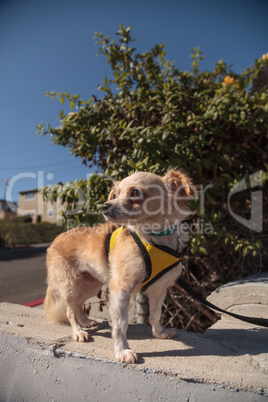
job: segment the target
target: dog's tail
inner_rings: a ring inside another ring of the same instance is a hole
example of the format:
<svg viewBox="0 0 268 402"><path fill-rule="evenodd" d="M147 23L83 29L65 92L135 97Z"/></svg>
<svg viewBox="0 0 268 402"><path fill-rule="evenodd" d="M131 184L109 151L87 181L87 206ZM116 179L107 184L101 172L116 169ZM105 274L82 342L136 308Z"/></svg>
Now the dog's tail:
<svg viewBox="0 0 268 402"><path fill-rule="evenodd" d="M56 292L48 285L48 286L44 303L45 312L51 320L60 323L68 323L68 320L66 314L66 305L58 293Z"/></svg>

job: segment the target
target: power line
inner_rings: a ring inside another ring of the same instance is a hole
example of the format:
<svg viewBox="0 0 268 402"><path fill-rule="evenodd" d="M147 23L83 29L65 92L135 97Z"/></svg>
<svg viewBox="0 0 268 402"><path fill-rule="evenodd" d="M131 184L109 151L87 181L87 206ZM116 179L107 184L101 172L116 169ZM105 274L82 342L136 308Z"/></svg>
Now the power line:
<svg viewBox="0 0 268 402"><path fill-rule="evenodd" d="M64 161L56 163L52 163L47 165L40 165L32 166L14 167L1 167L0 165L0 170L12 170L29 169L34 169L45 168L49 168L54 166L58 166L66 164L73 163L73 161L67 160L69 161Z"/></svg>
<svg viewBox="0 0 268 402"><path fill-rule="evenodd" d="M37 114L30 111L22 108L18 106L10 104L1 100L0 99L0 104L1 104L7 107L25 114L30 115L34 117L40 118L44 120L44 119L49 120L55 120L48 117L46 117L42 115Z"/></svg>

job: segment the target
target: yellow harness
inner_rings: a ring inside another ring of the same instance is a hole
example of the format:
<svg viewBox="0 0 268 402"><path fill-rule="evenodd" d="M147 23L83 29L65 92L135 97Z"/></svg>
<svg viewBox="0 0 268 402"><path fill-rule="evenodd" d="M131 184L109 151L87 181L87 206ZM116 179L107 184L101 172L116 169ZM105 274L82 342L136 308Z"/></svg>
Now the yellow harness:
<svg viewBox="0 0 268 402"><path fill-rule="evenodd" d="M180 254L167 247L149 243L142 240L138 234L130 231L126 229L133 238L140 250L142 254L145 261L146 267L146 275L141 285L141 290L144 291L151 285L161 277L168 272L177 265L185 254L188 247L185 247ZM126 228L120 227L114 231L109 234L106 243L106 250L107 260L110 251L114 249L117 243L118 238L123 230Z"/></svg>

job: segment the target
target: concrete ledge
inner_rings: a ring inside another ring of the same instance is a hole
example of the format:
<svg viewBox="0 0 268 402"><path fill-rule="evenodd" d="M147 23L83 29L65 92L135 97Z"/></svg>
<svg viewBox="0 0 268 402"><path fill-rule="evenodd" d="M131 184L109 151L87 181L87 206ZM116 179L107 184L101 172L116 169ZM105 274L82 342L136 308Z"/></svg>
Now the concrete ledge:
<svg viewBox="0 0 268 402"><path fill-rule="evenodd" d="M250 304L263 305L268 306L268 271L260 274L251 276L245 279L238 280L227 284L220 287L211 294L207 299L210 302L225 310L233 306L246 305Z"/></svg>
<svg viewBox="0 0 268 402"><path fill-rule="evenodd" d="M0 303L0 362L1 370L0 401L52 401L94 400L99 401L114 400L134 401L187 400L206 401L211 400L254 401L265 400L268 396L268 330L231 319L231 327L213 327L204 334L196 334L179 331L176 340L160 340L152 338L150 326L130 325L128 335L130 345L140 356L139 365L123 365L114 361L110 327L107 322L100 323L98 330L91 330L92 341L85 344L72 341L70 327L49 322L46 318L42 309L28 307L6 303ZM264 312L268 318L268 306Z"/></svg>

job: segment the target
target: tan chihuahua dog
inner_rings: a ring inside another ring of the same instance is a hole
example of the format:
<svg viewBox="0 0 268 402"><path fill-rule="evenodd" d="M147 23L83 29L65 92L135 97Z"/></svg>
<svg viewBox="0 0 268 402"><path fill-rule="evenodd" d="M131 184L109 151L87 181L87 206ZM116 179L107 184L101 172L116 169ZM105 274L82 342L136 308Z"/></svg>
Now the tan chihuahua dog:
<svg viewBox="0 0 268 402"><path fill-rule="evenodd" d="M109 194L108 201L102 206L104 218L109 222L95 227L71 230L58 236L47 251L47 282L48 286L45 301L45 311L50 318L57 322L69 322L72 328L74 340L83 342L89 340L89 333L84 329L96 325L95 321L88 319L82 310L85 301L98 293L104 283L108 283L110 295L110 314L112 322L112 334L116 359L122 362L131 363L137 362L137 354L129 348L126 336L128 324L128 307L131 294L143 288L147 295L150 307L150 322L154 336L158 338L171 338L176 336L176 329L163 328L160 324L161 309L167 290L181 273L181 250L185 248L188 237L178 233L178 224L189 214L188 201L194 194L189 178L180 171L169 170L164 177L149 173L136 173L116 183ZM159 268L159 260L168 260L169 267ZM114 239L110 240L112 232L117 233ZM114 232L118 227L124 225L118 231ZM155 264L157 273L153 274Z"/></svg>

